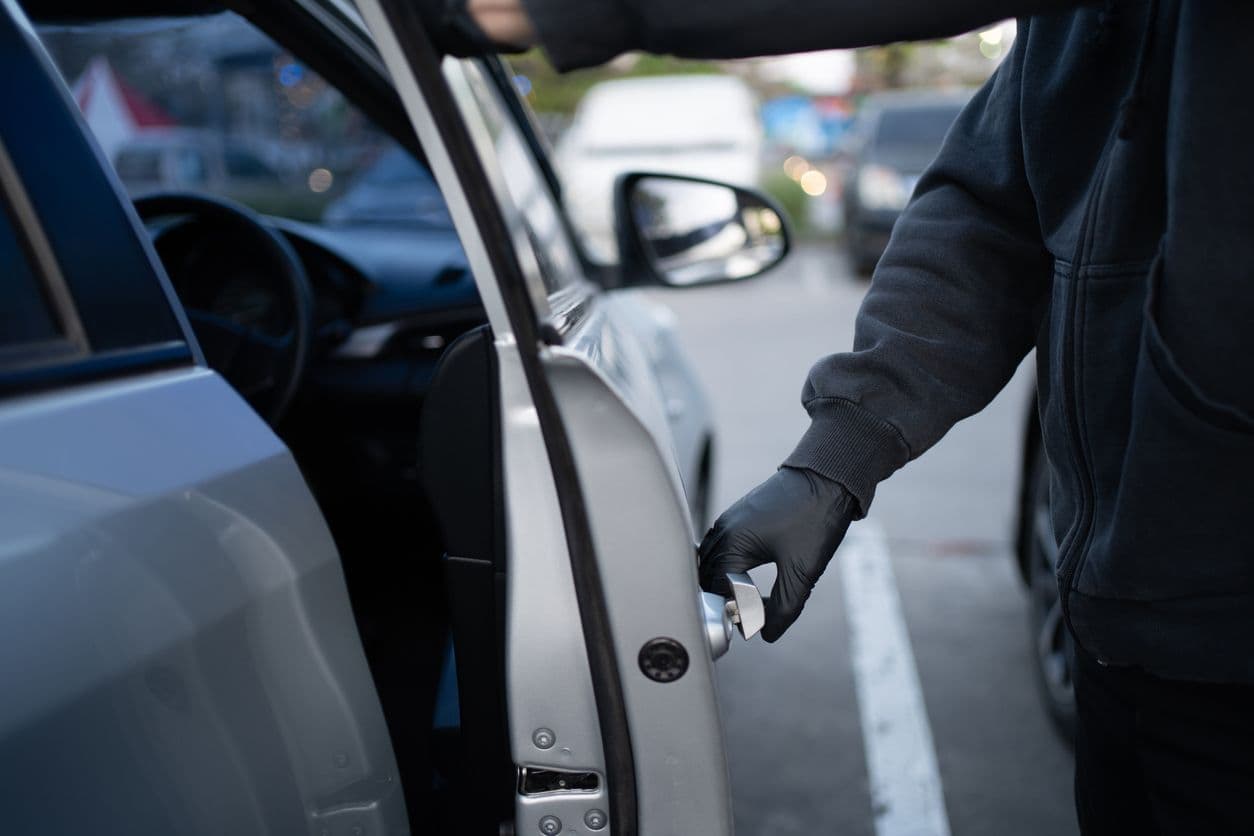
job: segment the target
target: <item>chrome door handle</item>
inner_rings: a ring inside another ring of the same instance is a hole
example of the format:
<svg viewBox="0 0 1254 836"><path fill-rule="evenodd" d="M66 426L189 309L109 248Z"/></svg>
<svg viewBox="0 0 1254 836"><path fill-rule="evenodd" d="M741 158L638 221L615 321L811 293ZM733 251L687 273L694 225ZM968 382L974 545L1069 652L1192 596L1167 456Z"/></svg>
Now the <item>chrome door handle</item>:
<svg viewBox="0 0 1254 836"><path fill-rule="evenodd" d="M753 581L747 573L731 573L726 576L731 595L727 597L716 593L702 592L703 613L707 636L713 658L718 659L729 650L733 633L738 631L746 641L762 630L765 620L764 604L761 595Z"/></svg>
<svg viewBox="0 0 1254 836"><path fill-rule="evenodd" d="M728 601L727 609L732 620L747 641L761 631L765 623L765 611L762 596L748 573L731 573L726 576L731 587L733 597Z"/></svg>

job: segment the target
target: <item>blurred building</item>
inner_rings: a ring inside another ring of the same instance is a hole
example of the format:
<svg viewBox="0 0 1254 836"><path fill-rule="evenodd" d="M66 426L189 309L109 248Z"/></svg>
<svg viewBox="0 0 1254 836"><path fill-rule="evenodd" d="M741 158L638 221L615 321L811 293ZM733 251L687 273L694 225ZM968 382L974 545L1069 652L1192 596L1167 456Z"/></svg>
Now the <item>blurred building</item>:
<svg viewBox="0 0 1254 836"><path fill-rule="evenodd" d="M122 147L148 132L164 130L178 125L176 120L120 77L106 56L96 55L72 87L72 94L106 156L111 160Z"/></svg>

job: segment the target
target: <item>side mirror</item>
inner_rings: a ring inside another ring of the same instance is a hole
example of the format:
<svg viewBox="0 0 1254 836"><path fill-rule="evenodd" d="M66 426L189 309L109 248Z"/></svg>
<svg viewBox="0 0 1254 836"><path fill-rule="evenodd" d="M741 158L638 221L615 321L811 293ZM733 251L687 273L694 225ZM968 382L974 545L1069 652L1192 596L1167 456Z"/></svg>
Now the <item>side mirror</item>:
<svg viewBox="0 0 1254 836"><path fill-rule="evenodd" d="M685 287L752 278L779 264L790 250L790 238L785 213L771 199L755 191L704 179L667 174L631 173L620 176L615 185L615 221L624 285L658 284Z"/></svg>

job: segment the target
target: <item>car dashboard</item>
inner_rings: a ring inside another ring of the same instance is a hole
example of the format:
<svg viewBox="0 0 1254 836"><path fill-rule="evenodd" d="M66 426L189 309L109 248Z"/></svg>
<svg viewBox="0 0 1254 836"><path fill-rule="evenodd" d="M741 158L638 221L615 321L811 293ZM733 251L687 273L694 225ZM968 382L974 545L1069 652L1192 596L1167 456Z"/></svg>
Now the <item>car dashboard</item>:
<svg viewBox="0 0 1254 836"><path fill-rule="evenodd" d="M485 322L485 316L459 240L452 229L369 225L332 227L288 221L271 222L293 246L307 272L313 292L316 342L310 370L324 360L338 359L365 360L418 350L429 351L441 348L448 338Z"/></svg>
<svg viewBox="0 0 1254 836"><path fill-rule="evenodd" d="M412 498L418 489L417 438L421 422L421 408L445 348L460 335L485 323L486 317L456 233L452 229L390 226L320 226L289 221L270 221L294 248L308 275L314 299L314 336L302 379L289 410L276 429L291 448L325 504L346 485L367 486L377 501L381 495ZM354 495L340 497L356 506Z"/></svg>

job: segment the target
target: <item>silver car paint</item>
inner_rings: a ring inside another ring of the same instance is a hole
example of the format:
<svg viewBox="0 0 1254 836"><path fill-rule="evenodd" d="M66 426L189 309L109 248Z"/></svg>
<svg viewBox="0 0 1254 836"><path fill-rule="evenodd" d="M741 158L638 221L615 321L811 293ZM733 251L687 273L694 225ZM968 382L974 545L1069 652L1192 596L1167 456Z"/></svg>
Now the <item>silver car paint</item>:
<svg viewBox="0 0 1254 836"><path fill-rule="evenodd" d="M348 604L341 568L328 530L287 449L218 375L200 368L189 368L0 402L0 712L0 789L7 833L355 833L406 833L407 822L391 745Z"/></svg>
<svg viewBox="0 0 1254 836"><path fill-rule="evenodd" d="M665 416L665 428L654 418L659 441L668 445L681 476L685 497L691 499L694 492L701 489L700 481L708 476L703 467L708 445L712 447L713 435L711 411L694 367L682 345L675 315L669 308L637 290L627 289L601 295L601 301L610 310L609 317L629 340L643 349L649 373L643 375L642 386L652 388L654 392L637 394L631 401L656 400L652 410L660 406ZM695 526L709 521L694 519ZM694 533L699 537L704 531L698 530Z"/></svg>
<svg viewBox="0 0 1254 836"><path fill-rule="evenodd" d="M641 834L731 833L732 825L725 751L709 644L697 579L691 521L672 455L665 440L634 407L632 394L650 387L642 357L626 359L619 367L617 381L577 350L552 349L544 360L574 453L589 515L622 675L636 763ZM678 681L662 684L649 680L638 667L637 656L644 643L659 636L677 640L689 651L690 668ZM612 310L592 314L585 327L591 332L612 327ZM623 339L622 352L629 355L637 344Z"/></svg>
<svg viewBox="0 0 1254 836"><path fill-rule="evenodd" d="M723 741L693 559L692 532L658 390L641 382L648 369L635 338L614 339L604 295L591 293L592 313L573 343L583 348L547 352L544 361L574 446L611 612L620 672L624 680L637 772L641 834L718 834L732 831ZM516 763L604 771L597 740L590 738L595 710L565 545L556 494L530 396L485 244L427 104L409 70L403 52L377 0L362 0L359 4L418 132L465 248L497 339L502 381L510 578L513 585L536 572L547 580L537 595L509 595L508 679L512 750ZM471 64L448 60L444 68L513 238L539 316L551 315L538 266L529 258L522 216L505 188L489 131L470 91L479 70ZM691 669L681 680L664 686L646 679L635 664L640 641L661 634L680 639L692 655ZM577 812L595 800L556 793L519 800L516 827L519 833L536 832L541 816L557 815L567 833L589 833ZM545 716L559 716L556 747L541 751L532 744L530 722ZM560 744L566 727L574 727L581 750L564 757ZM509 473L509 463L530 465L530 471Z"/></svg>

